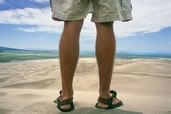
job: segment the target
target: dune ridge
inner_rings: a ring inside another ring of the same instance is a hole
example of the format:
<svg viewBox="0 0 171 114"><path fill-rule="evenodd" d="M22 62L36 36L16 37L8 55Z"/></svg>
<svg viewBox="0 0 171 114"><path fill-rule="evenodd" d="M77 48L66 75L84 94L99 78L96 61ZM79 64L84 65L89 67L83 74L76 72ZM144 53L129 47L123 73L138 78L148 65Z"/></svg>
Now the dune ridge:
<svg viewBox="0 0 171 114"><path fill-rule="evenodd" d="M75 91L74 96L74 102L77 108L71 114L112 114L153 114L171 114L171 90L168 88L171 87L171 59L115 59L115 65L111 84L111 88L116 90L118 93L118 97L123 100L125 106L112 110L103 110L95 109L94 106L97 101L98 95L98 72L96 60L95 58L81 58L78 63L75 74L73 86ZM34 60L18 62L0 63L0 114L62 114L56 109L56 105L52 102L58 97L58 93L61 88L60 68L58 59L49 59L47 60Z"/></svg>

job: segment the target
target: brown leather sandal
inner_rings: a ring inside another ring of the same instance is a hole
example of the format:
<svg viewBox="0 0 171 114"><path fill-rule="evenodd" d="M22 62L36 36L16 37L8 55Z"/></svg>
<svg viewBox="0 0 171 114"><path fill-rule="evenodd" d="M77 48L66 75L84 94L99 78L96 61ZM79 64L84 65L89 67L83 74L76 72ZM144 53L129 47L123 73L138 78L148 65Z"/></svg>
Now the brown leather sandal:
<svg viewBox="0 0 171 114"><path fill-rule="evenodd" d="M57 105L57 107L60 111L65 112L69 112L75 109L73 102L73 97L65 100L61 100L61 95L62 91L59 92L60 96L55 100L54 99L54 103L58 104ZM70 106L70 108L66 109L62 109L61 106L66 105L69 104Z"/></svg>
<svg viewBox="0 0 171 114"><path fill-rule="evenodd" d="M119 102L116 104L112 104L113 100L113 98L116 98L117 100L116 95L117 97L117 92L113 90L110 90L111 95L112 94L111 98L107 99L100 97L99 96L98 101L95 106L95 107L99 109L113 109L117 107L119 107L123 105L123 102L118 100ZM100 102L107 105L109 106L104 108L103 107L99 107L98 104Z"/></svg>

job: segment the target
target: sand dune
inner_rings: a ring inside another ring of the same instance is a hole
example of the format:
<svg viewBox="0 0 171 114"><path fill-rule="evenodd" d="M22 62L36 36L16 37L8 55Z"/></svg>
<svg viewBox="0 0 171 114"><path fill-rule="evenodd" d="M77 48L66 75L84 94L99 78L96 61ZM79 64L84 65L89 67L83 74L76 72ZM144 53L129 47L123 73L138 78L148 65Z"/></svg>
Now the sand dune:
<svg viewBox="0 0 171 114"><path fill-rule="evenodd" d="M125 106L112 110L100 110L94 108L98 95L98 71L96 61L96 59L90 59L84 58L79 60L76 71L74 81L74 88L75 92L74 97L74 102L77 108L71 114L131 114L171 114L171 90L169 89L171 86L171 59L132 59L128 60L124 59L118 59L115 61L115 65L112 79L111 88L118 91L118 97L123 100ZM56 109L56 105L52 101L58 97L58 93L61 88L61 84L59 61L58 59L53 59L51 60L34 60L18 62L0 63L0 114L60 114L59 110Z"/></svg>

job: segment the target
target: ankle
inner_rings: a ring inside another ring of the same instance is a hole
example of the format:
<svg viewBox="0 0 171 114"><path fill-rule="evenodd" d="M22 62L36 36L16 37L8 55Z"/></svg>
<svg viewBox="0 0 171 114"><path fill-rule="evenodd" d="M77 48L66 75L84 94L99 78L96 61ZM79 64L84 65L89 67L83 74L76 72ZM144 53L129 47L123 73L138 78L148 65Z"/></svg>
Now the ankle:
<svg viewBox="0 0 171 114"><path fill-rule="evenodd" d="M73 97L74 92L72 91L62 91L61 96L62 99L68 99Z"/></svg>
<svg viewBox="0 0 171 114"><path fill-rule="evenodd" d="M100 97L105 98L110 98L110 91L108 90L100 90L99 95L100 93Z"/></svg>

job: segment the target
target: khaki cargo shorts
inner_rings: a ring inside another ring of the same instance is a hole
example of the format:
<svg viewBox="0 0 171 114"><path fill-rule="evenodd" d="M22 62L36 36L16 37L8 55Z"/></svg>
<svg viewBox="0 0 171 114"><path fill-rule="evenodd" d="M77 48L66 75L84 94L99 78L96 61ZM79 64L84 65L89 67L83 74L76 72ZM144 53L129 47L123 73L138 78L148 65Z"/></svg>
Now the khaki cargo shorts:
<svg viewBox="0 0 171 114"><path fill-rule="evenodd" d="M83 19L90 13L92 13L92 21L95 22L108 22L121 20L122 21L128 21L132 19L132 17L131 10L132 12L131 0L50 0L51 7L52 13L52 18L55 20L70 21L75 20L79 20Z"/></svg>

